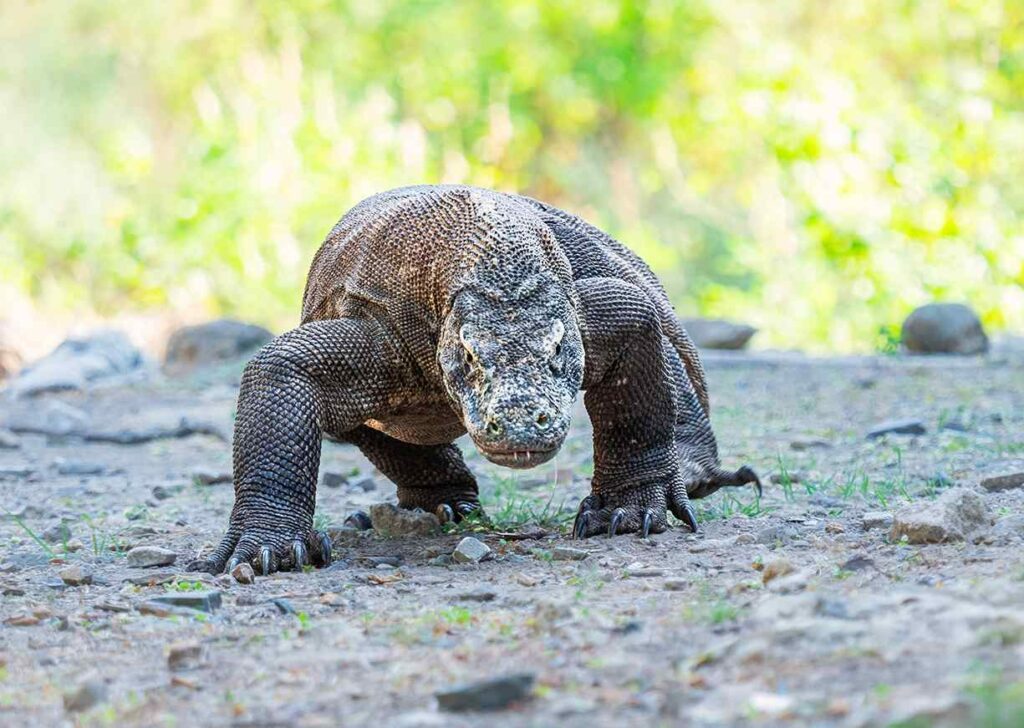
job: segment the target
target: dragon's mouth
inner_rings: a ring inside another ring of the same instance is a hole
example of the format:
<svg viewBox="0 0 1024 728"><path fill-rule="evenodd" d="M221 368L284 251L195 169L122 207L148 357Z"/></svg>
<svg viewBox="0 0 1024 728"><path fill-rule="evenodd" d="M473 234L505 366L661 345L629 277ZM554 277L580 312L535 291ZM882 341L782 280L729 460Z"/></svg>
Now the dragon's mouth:
<svg viewBox="0 0 1024 728"><path fill-rule="evenodd" d="M501 450L479 448L485 457L493 463L507 467L521 469L534 467L551 459L557 453L557 448L541 449Z"/></svg>

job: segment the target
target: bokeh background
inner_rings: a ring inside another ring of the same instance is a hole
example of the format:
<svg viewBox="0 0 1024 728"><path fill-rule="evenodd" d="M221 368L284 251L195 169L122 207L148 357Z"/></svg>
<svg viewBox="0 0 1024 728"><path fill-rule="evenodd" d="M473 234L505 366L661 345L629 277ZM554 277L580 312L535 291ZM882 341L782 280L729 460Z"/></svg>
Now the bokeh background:
<svg viewBox="0 0 1024 728"><path fill-rule="evenodd" d="M1024 6L1019 0L821 2L817 0L542 1L460 2L456 1L60 0L0 4L0 316L9 330L59 340L66 328L104 319L182 322L225 313L283 330L296 324L306 267L321 239L347 207L378 190L413 183L459 182L523 192L575 211L634 247L661 276L681 314L733 317L760 327L756 345L823 351L869 351L889 344L902 318L917 304L938 299L970 302L990 330L1024 330Z"/></svg>

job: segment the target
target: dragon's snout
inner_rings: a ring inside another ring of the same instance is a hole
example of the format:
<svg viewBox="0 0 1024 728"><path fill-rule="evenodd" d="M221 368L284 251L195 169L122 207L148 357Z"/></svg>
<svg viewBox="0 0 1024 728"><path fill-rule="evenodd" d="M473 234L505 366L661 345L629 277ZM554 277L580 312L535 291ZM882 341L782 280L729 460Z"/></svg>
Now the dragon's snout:
<svg viewBox="0 0 1024 728"><path fill-rule="evenodd" d="M467 428L480 451L491 461L508 467L525 468L532 467L548 460L557 452L565 438L570 418L561 414L547 402L524 396L512 396L505 398L495 398L484 408L476 422L468 421Z"/></svg>

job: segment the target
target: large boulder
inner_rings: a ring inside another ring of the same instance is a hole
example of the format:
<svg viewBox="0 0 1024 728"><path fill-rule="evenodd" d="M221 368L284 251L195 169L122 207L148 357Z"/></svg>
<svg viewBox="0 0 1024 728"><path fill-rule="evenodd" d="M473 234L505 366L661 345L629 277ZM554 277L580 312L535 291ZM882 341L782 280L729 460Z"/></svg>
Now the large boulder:
<svg viewBox="0 0 1024 728"><path fill-rule="evenodd" d="M708 349L738 350L745 348L758 329L751 326L718 319L682 319L681 323L699 349Z"/></svg>
<svg viewBox="0 0 1024 728"><path fill-rule="evenodd" d="M216 321L180 328L169 337L164 363L165 369L171 373L182 373L195 368L239 359L264 345L273 338L273 334L262 327L228 319L221 319Z"/></svg>
<svg viewBox="0 0 1024 728"><path fill-rule="evenodd" d="M976 313L966 305L957 303L932 303L918 308L909 315L902 326L902 343L908 352L923 354L950 354L969 355L985 353L989 348L989 340Z"/></svg>
<svg viewBox="0 0 1024 728"><path fill-rule="evenodd" d="M15 395L32 395L54 390L81 389L92 383L130 374L141 370L145 362L141 352L120 332L110 330L97 332L88 336L68 338L47 356L25 367L10 382L10 391Z"/></svg>

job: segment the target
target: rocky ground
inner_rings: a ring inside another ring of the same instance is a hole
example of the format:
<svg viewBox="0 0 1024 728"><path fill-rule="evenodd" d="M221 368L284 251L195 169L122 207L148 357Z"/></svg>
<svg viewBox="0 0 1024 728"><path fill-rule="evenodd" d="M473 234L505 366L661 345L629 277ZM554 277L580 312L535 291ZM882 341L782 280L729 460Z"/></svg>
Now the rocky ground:
<svg viewBox="0 0 1024 728"><path fill-rule="evenodd" d="M699 503L701 530L696 536L679 527L644 542L633 535L572 542L566 531L593 464L583 409L571 438L557 460L528 473L502 470L471 454L493 524L416 537L339 528L347 512L394 499L394 488L351 447L325 444L317 520L335 536L335 564L323 570L258 578L251 584L182 571L185 562L220 538L231 505L230 432L239 365L223 365L174 379L150 373L87 389L2 400L0 439L0 723L7 725L400 725L477 725L482 716L459 709L495 705L491 726L622 725L1024 725L1024 360L1004 357L815 359L787 355L721 354L708 358L715 423L725 464L752 463L766 478L761 501L749 490L719 494Z"/></svg>

